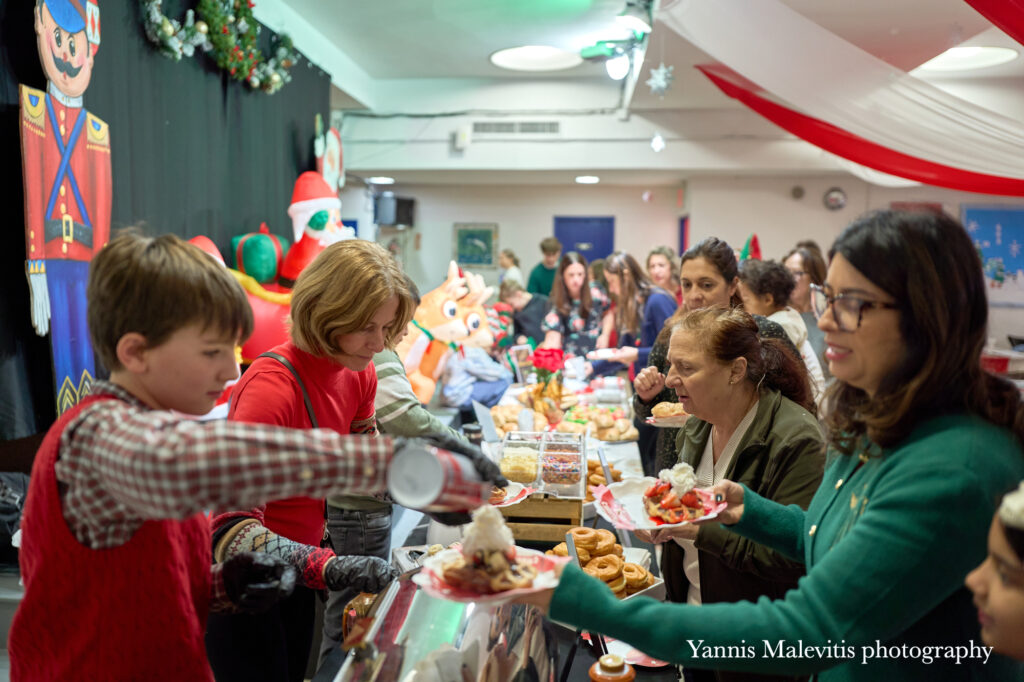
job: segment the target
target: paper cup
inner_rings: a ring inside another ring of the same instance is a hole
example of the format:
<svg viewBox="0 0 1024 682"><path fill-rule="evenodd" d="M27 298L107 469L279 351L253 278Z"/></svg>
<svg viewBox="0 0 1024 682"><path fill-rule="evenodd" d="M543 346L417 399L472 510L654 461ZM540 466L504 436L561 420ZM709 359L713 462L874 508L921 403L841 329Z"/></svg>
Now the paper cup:
<svg viewBox="0 0 1024 682"><path fill-rule="evenodd" d="M481 482L470 460L439 448L429 447L424 449L407 448L394 457L388 475L389 491L395 502L407 508L431 512L469 511L480 506L489 498L491 484Z"/></svg>

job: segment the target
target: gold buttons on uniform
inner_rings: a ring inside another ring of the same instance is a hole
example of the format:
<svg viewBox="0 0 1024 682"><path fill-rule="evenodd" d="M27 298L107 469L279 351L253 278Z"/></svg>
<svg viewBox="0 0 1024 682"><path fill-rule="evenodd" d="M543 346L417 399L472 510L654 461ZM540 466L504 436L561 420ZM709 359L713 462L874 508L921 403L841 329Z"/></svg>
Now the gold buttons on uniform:
<svg viewBox="0 0 1024 682"><path fill-rule="evenodd" d="M842 480L844 479L838 479L835 485L835 489L837 489L838 490L842 485L844 481Z"/></svg>
<svg viewBox="0 0 1024 682"><path fill-rule="evenodd" d="M309 480L313 478L314 474L311 468L305 466L300 472L298 477L302 480Z"/></svg>
<svg viewBox="0 0 1024 682"><path fill-rule="evenodd" d="M59 125L60 131L60 133L62 137L66 134L66 128L64 124L63 123Z"/></svg>
<svg viewBox="0 0 1024 682"><path fill-rule="evenodd" d="M34 230L30 230L29 233L29 237L30 239L34 239Z"/></svg>
<svg viewBox="0 0 1024 682"><path fill-rule="evenodd" d="M809 536L814 536L816 532L817 528L817 524L813 525L812 525L809 531Z"/></svg>
<svg viewBox="0 0 1024 682"><path fill-rule="evenodd" d="M66 112L62 109L59 113L59 117L62 122L65 120Z"/></svg>
<svg viewBox="0 0 1024 682"><path fill-rule="evenodd" d="M375 473L375 468L371 465L366 465L363 470L364 476L369 477L373 476Z"/></svg>
<svg viewBox="0 0 1024 682"><path fill-rule="evenodd" d="M63 253L67 253L68 247L67 248L67 243L62 243L62 251Z"/></svg>
<svg viewBox="0 0 1024 682"><path fill-rule="evenodd" d="M64 197L66 194L66 187L62 184L59 190L60 197Z"/></svg>
<svg viewBox="0 0 1024 682"><path fill-rule="evenodd" d="M60 205L60 213L63 214L61 215L66 214L66 204L62 203Z"/></svg>

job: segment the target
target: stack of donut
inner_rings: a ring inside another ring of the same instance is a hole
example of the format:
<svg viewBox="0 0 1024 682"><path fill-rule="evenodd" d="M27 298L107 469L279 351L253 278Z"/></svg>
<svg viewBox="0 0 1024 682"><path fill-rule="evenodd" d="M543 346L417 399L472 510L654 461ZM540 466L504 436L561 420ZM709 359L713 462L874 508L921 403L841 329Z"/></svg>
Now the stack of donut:
<svg viewBox="0 0 1024 682"><path fill-rule="evenodd" d="M570 530L580 563L584 571L606 583L615 595L620 599L645 589L654 583L654 576L638 564L622 561L622 546L616 542L615 535L609 530L577 527ZM561 556L568 556L566 543L560 543L546 553Z"/></svg>
<svg viewBox="0 0 1024 682"><path fill-rule="evenodd" d="M593 502L595 498L589 486L604 485L608 484L599 460L587 459L587 465L588 469L585 502ZM609 464L609 470L614 481L621 481L621 471Z"/></svg>

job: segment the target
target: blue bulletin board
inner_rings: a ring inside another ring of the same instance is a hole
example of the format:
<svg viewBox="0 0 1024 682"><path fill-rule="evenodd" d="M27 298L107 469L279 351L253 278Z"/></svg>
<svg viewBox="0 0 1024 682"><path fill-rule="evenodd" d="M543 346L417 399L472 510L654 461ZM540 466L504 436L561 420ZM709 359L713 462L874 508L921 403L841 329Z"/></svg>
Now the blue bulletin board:
<svg viewBox="0 0 1024 682"><path fill-rule="evenodd" d="M981 206L963 205L961 209L963 223L981 256L982 260L990 305L998 307L1024 307L1024 206Z"/></svg>

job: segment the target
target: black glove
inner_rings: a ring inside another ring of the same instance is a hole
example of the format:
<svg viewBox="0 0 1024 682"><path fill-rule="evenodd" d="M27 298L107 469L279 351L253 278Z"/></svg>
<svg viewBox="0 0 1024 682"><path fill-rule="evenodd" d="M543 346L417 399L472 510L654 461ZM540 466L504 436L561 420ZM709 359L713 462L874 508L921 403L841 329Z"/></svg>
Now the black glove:
<svg viewBox="0 0 1024 682"><path fill-rule="evenodd" d="M328 589L333 591L349 587L361 592L378 593L392 581L398 574L389 562L377 557L352 555L339 555L329 561L324 571L324 579Z"/></svg>
<svg viewBox="0 0 1024 682"><path fill-rule="evenodd" d="M265 611L291 594L296 584L297 574L296 569L279 557L260 552L243 552L223 562L222 575L225 590L232 603L243 612L256 613Z"/></svg>
<svg viewBox="0 0 1024 682"><path fill-rule="evenodd" d="M446 433L440 433L424 437L428 444L463 456L470 460L482 481L493 483L496 487L505 487L510 483L501 473L498 465L479 448L467 442Z"/></svg>

